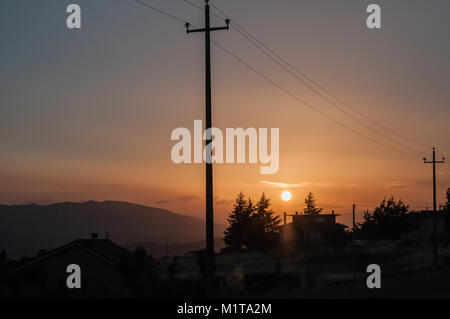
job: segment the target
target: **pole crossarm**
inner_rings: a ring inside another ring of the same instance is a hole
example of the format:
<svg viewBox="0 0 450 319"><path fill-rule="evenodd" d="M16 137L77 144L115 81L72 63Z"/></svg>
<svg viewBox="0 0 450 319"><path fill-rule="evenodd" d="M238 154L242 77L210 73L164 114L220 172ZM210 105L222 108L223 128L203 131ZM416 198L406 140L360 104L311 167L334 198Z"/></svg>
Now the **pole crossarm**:
<svg viewBox="0 0 450 319"><path fill-rule="evenodd" d="M196 29L189 29L187 26L187 33L194 33L201 32L205 32L207 31L206 28ZM209 31L227 30L229 30L229 25L221 27L215 27L209 28Z"/></svg>
<svg viewBox="0 0 450 319"><path fill-rule="evenodd" d="M445 157L442 157L442 160L438 161L435 158L435 152L436 150L434 146L433 149L433 160L429 161L427 161L427 160L424 156L424 159L423 157L424 163L431 164L445 163Z"/></svg>

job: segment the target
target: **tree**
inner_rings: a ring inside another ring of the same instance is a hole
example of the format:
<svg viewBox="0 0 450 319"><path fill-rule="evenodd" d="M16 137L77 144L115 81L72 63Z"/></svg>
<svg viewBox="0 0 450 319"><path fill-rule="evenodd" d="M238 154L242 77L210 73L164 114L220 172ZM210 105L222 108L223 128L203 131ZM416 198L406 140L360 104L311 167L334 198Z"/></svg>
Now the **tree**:
<svg viewBox="0 0 450 319"><path fill-rule="evenodd" d="M446 193L446 197L447 201L444 207L444 211L448 213L450 213L450 188L448 188Z"/></svg>
<svg viewBox="0 0 450 319"><path fill-rule="evenodd" d="M279 216L274 215L274 212L270 208L270 199L266 198L265 194L263 193L260 199L257 203L255 207L255 213L251 216L250 225L250 232L249 245L256 249L265 251L269 249L274 247L277 242L278 236L278 229L280 222Z"/></svg>
<svg viewBox="0 0 450 319"><path fill-rule="evenodd" d="M251 216L252 216L254 209L253 205L250 199L247 203L245 196L241 191L235 199L235 203L233 209L228 218L229 226L225 231L224 241L227 247L233 250L241 250L245 246L247 246L248 242L247 235Z"/></svg>
<svg viewBox="0 0 450 319"><path fill-rule="evenodd" d="M250 234L249 232L250 230L252 220L252 216L254 215L256 208L253 203L250 197L249 198L247 204L244 211L243 217L241 220L242 237L241 235L242 243L242 245L246 248L248 248L250 244L251 239L249 238Z"/></svg>
<svg viewBox="0 0 450 319"><path fill-rule="evenodd" d="M316 215L321 213L323 209L324 208L317 208L316 204L316 200L311 192L310 191L304 201L305 203L304 214L311 215Z"/></svg>
<svg viewBox="0 0 450 319"><path fill-rule="evenodd" d="M244 248L252 248L262 250L266 250L272 248L278 240L278 227L280 220L270 208L270 201L263 192L261 199L254 205L251 199L246 200L244 195L241 191L237 197L232 211L228 218L229 226L225 231L224 241L228 249L235 250L240 250Z"/></svg>
<svg viewBox="0 0 450 319"><path fill-rule="evenodd" d="M449 233L450 231L450 188L448 188L446 192L446 197L447 201L444 206L443 210L445 218L445 228L447 233Z"/></svg>
<svg viewBox="0 0 450 319"><path fill-rule="evenodd" d="M266 198L265 193L262 193L261 198L256 205L256 212L255 216L262 221L263 228L265 233L273 233L278 231L278 227L280 223L280 219L279 216L275 215L270 207L270 199Z"/></svg>
<svg viewBox="0 0 450 319"><path fill-rule="evenodd" d="M387 199L383 199L379 206L375 208L373 212L366 211L364 214L364 222L360 226L360 232L362 236L370 238L383 239L397 239L401 233L413 230L415 226L411 223L410 219L407 218L409 206L404 204L400 199L397 203L393 197Z"/></svg>

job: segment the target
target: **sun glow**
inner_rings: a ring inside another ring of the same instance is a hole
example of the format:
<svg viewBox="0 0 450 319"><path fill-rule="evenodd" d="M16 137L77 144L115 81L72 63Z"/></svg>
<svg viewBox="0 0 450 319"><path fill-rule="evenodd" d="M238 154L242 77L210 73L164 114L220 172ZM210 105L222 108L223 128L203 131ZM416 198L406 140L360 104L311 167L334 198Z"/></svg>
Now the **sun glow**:
<svg viewBox="0 0 450 319"><path fill-rule="evenodd" d="M288 191L283 191L281 195L282 200L287 201L288 201L292 198L292 194Z"/></svg>

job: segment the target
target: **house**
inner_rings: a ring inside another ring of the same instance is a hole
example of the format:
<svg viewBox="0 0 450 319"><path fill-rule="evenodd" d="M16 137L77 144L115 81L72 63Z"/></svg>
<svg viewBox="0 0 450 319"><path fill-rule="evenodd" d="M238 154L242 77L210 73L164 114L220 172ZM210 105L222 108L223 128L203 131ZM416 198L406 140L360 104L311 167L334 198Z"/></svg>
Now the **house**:
<svg viewBox="0 0 450 319"><path fill-rule="evenodd" d="M41 255L14 269L11 275L11 296L19 298L126 298L131 296L123 275L120 270L121 263L131 256L131 252L107 239L99 239L95 233L90 239L79 239ZM69 289L66 283L68 276L72 274L67 272L67 265L75 264L80 267L81 287Z"/></svg>
<svg viewBox="0 0 450 319"><path fill-rule="evenodd" d="M288 215L292 217L292 223L286 223L286 212L284 216L284 225L280 226L280 239L283 244L298 248L299 246L312 245L330 244L337 236L341 236L345 234L344 230L347 226L340 224L336 222L336 217L341 216L333 212L330 214L318 214L316 215L302 214Z"/></svg>

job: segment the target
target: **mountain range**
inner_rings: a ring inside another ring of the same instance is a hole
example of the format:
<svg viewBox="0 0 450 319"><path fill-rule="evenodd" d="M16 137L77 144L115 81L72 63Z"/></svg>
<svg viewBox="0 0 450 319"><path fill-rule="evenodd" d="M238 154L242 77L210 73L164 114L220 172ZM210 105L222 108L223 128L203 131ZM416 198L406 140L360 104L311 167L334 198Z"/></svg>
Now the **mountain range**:
<svg viewBox="0 0 450 319"><path fill-rule="evenodd" d="M172 212L164 209L125 202L111 201L98 202L93 201L85 202L65 202L48 205L0 205L0 250L5 249L9 257L16 258L24 256L30 257L36 255L38 251L44 249L49 250L79 238L89 238L92 233L97 233L101 239L107 237L113 241L126 247L146 246L150 248L154 246L158 256L161 251L161 245L165 245L167 237L170 245L182 245L191 250L200 249L204 246L205 222L201 219ZM215 223L215 237L222 238L225 226Z"/></svg>

